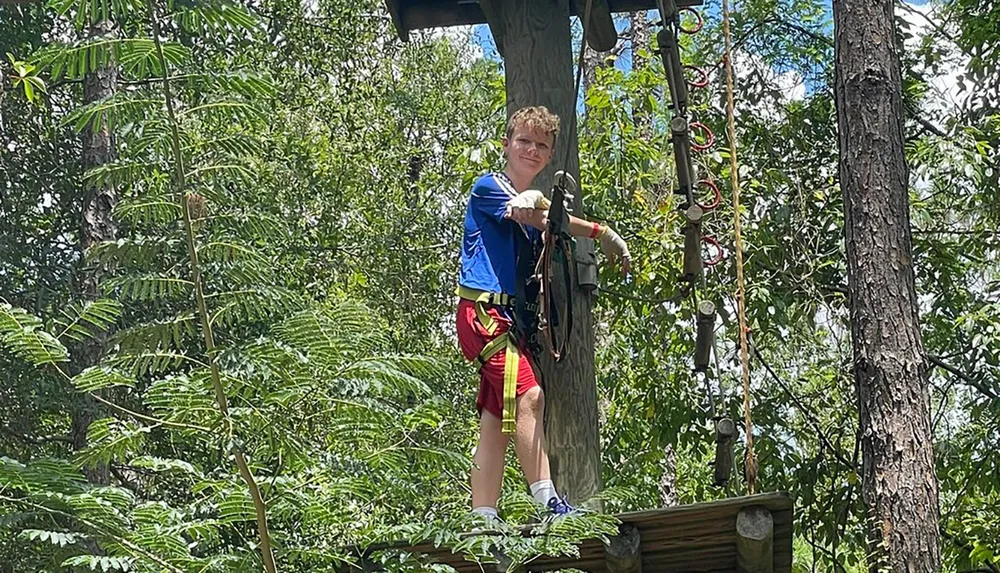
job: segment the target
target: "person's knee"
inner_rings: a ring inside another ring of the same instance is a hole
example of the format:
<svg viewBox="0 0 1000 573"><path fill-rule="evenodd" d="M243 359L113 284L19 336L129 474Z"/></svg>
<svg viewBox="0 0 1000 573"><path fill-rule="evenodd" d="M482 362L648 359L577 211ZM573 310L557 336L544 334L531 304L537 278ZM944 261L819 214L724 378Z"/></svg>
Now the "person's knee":
<svg viewBox="0 0 1000 573"><path fill-rule="evenodd" d="M541 417L544 411L544 394L539 386L535 386L523 394L518 399L518 410L534 417Z"/></svg>

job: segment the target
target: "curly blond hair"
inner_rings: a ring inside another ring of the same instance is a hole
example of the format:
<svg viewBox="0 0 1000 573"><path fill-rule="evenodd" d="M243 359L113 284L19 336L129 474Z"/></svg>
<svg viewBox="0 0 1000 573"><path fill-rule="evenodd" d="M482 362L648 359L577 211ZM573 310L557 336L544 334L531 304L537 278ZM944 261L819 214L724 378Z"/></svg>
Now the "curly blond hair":
<svg viewBox="0 0 1000 573"><path fill-rule="evenodd" d="M507 126L506 134L508 138L512 136L516 128L521 127L540 131L553 136L553 142L557 139L560 127L560 121L559 117L551 112L545 106L528 106L517 110L509 119Z"/></svg>

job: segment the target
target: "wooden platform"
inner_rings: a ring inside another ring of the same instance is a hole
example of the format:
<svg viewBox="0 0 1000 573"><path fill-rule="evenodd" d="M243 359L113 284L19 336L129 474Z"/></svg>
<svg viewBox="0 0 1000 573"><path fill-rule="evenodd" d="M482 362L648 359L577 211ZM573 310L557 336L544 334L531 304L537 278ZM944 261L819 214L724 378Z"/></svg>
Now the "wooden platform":
<svg viewBox="0 0 1000 573"><path fill-rule="evenodd" d="M737 572L737 517L743 509L756 507L768 510L773 521L773 572L778 573L791 573L793 501L787 493L769 493L618 515L623 530L634 528L639 534L642 569L645 573L656 572L684 573L689 572ZM580 547L580 555L577 559L542 557L531 563L529 571L548 571L566 568L573 568L591 572L606 572L605 547L599 539L585 541ZM460 572L482 573L482 568L445 548L424 544L407 547L395 546L408 552L422 553L434 562L448 565Z"/></svg>

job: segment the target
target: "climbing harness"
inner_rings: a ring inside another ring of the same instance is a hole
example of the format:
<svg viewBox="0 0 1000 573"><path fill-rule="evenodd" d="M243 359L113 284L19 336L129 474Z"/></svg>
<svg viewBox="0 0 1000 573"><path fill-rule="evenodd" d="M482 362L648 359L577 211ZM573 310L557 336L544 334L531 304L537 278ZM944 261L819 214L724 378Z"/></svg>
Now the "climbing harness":
<svg viewBox="0 0 1000 573"><path fill-rule="evenodd" d="M669 125L676 166L676 194L683 198L680 205L685 221L682 231L684 239L681 292L686 295L694 292L699 280L705 290L704 267L719 264L725 255L716 238L701 233L704 216L721 205L723 195L709 176L699 180L691 153L705 151L714 145L715 137L709 127L699 121L690 121L688 110L688 89L708 87L708 73L701 69L681 63L679 43L680 34L694 34L702 29L704 21L698 12L689 7L678 7L676 0L657 0L662 27L657 36L658 52L664 67L674 115ZM747 335L740 214L738 170L735 135L734 86L731 58L731 43L728 1L723 0L723 23L727 85L727 113L733 195L737 284L746 441L745 471L748 492L754 493L757 467L753 447L749 392L749 370L747 354ZM716 461L715 484L722 487L729 481L735 426L732 421L716 414L714 393L709 377L709 363L713 354L718 368L715 331L716 307L712 301L703 300L696 303L694 372L703 374L709 395L711 415L716 424ZM681 19L683 12L695 16L695 25L684 26ZM706 202L699 202L695 190L708 192L711 198ZM702 253L706 247L714 253L705 261Z"/></svg>
<svg viewBox="0 0 1000 573"><path fill-rule="evenodd" d="M517 378L520 366L520 351L518 343L518 329L512 324L507 330L487 343L475 358L477 372L481 370L492 357L502 350L506 351L505 355L501 427L503 434L513 434L515 430L516 410L516 392ZM507 294L477 290L460 285L456 292L460 298L474 302L477 319L489 335L493 335L500 325L488 312L489 307L497 307L503 309L508 316L513 316L515 300Z"/></svg>

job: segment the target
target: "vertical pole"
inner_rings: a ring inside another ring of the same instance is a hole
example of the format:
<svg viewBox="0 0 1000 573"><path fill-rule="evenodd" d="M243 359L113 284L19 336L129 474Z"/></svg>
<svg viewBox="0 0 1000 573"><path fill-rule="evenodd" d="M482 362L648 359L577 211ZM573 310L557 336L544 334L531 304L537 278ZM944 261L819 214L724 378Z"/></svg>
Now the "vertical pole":
<svg viewBox="0 0 1000 573"><path fill-rule="evenodd" d="M585 186L587 178L580 178L577 142L572 124L576 119L576 107L569 0L506 0L487 2L499 13L504 43L508 113L529 105L543 105L561 118L561 129L551 165L535 180L535 187L545 190L550 188L555 170L566 170ZM590 292L577 288L572 294L573 328L566 357L557 365L545 355L539 361L545 390L547 447L556 485L572 502L579 503L597 494L601 489L597 399L594 365L594 339L591 314L592 298ZM577 238L578 259L593 252L593 241ZM582 197L578 191L573 202L574 214L582 213ZM556 297L566 296L556 284Z"/></svg>

